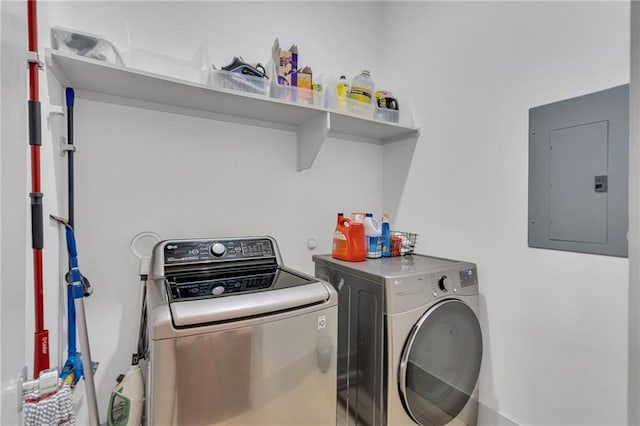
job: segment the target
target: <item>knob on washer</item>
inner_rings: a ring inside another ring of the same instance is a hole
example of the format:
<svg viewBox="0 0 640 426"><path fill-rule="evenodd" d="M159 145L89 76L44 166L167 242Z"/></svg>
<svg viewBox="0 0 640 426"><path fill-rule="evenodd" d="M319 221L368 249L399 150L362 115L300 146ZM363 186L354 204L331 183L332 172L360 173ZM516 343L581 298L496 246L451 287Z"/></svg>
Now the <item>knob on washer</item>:
<svg viewBox="0 0 640 426"><path fill-rule="evenodd" d="M226 250L226 247L221 243L215 243L211 246L210 250L211 254L216 257L219 257L225 254Z"/></svg>
<svg viewBox="0 0 640 426"><path fill-rule="evenodd" d="M441 291L445 292L449 291L448 290L446 286L446 281L448 277L445 275L443 275L439 277L438 281L438 285Z"/></svg>

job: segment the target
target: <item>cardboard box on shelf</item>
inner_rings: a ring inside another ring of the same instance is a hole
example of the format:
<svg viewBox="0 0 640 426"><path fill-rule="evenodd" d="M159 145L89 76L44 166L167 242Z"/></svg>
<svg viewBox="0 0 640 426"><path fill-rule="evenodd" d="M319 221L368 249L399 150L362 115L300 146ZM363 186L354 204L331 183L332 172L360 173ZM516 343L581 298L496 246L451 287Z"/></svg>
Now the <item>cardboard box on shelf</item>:
<svg viewBox="0 0 640 426"><path fill-rule="evenodd" d="M294 86L297 86L297 77L298 55L297 47L294 43L288 50L281 49L279 45L279 41L276 37L272 50L272 59L275 66L275 71L277 78L276 80L278 84Z"/></svg>
<svg viewBox="0 0 640 426"><path fill-rule="evenodd" d="M297 86L309 89L312 89L312 72L311 68L307 66L297 72Z"/></svg>

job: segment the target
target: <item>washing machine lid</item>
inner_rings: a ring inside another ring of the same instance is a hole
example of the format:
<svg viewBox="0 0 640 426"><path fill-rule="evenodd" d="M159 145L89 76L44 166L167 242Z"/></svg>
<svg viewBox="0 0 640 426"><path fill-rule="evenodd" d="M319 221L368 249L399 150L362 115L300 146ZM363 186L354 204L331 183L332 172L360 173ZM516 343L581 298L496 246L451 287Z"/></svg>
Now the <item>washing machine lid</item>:
<svg viewBox="0 0 640 426"><path fill-rule="evenodd" d="M331 296L329 289L321 282L317 281L306 285L271 291L237 295L223 298L213 298L171 303L170 308L174 325L179 328L184 327L191 327L203 324L209 324L253 318L284 312L327 303Z"/></svg>
<svg viewBox="0 0 640 426"><path fill-rule="evenodd" d="M448 424L462 411L469 401L478 380L483 350L481 330L477 317L468 305L458 299L449 299L432 306L414 326L402 353L399 375L400 394L404 405L411 417L418 423L425 426L439 426Z"/></svg>

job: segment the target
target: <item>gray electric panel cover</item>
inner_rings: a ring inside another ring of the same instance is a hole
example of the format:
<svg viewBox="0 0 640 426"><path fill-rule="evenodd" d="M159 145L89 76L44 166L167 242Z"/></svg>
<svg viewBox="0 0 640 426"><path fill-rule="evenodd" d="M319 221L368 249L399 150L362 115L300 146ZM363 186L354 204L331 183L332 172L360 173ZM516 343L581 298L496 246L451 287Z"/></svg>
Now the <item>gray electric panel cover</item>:
<svg viewBox="0 0 640 426"><path fill-rule="evenodd" d="M627 257L628 197L629 84L590 94L529 109L529 195L528 242L530 247L542 248Z"/></svg>

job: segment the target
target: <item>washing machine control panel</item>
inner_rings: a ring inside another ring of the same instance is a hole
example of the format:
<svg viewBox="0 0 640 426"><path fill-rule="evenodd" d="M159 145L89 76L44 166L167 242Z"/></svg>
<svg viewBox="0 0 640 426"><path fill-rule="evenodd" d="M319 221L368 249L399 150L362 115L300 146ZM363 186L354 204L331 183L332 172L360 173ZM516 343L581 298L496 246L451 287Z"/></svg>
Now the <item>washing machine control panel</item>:
<svg viewBox="0 0 640 426"><path fill-rule="evenodd" d="M270 288L273 284L276 277L276 270L250 276L235 276L224 278L213 279L209 277L189 277L196 280L188 282L182 282L179 277L169 277L167 280L168 287L172 301L206 298L231 295L233 294L258 291ZM197 281L198 278L203 280Z"/></svg>
<svg viewBox="0 0 640 426"><path fill-rule="evenodd" d="M275 258L275 251L272 242L268 239L229 239L227 240L201 240L168 242L164 248L164 265L171 265L188 264L202 262L220 262L234 260L265 258Z"/></svg>

